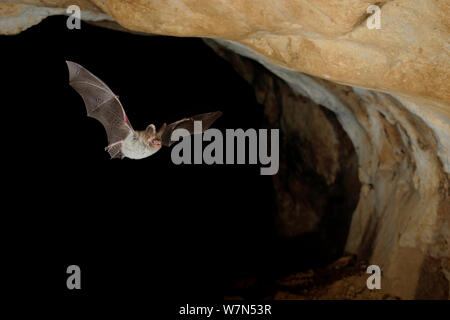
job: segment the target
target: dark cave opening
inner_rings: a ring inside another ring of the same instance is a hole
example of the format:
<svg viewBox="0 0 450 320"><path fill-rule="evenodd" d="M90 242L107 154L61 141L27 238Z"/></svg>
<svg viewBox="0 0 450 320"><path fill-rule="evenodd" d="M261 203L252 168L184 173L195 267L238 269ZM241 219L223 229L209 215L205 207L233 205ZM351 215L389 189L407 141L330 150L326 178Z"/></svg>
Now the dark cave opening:
<svg viewBox="0 0 450 320"><path fill-rule="evenodd" d="M358 158L351 140L343 129L335 114L328 109L297 93L282 80L258 63L219 46L208 39L207 44L214 49L217 54L232 64L234 69L254 88L257 101L264 106L264 124L268 127L281 128L280 157L280 170L273 180L275 197L274 231L276 235L274 239L274 258L281 267L276 269L272 276L277 278L311 269L323 268L344 255L346 242L352 215L358 203L361 185L358 175ZM243 280L237 286L248 288L247 281ZM250 281L256 288L260 289L254 282Z"/></svg>
<svg viewBox="0 0 450 320"><path fill-rule="evenodd" d="M5 60L16 61L3 70L13 84L29 87L29 95L21 97L21 103L27 111L26 118L14 107L10 116L19 119L41 139L51 135L53 147L48 147L46 156L34 159L24 170L31 187L38 181L46 180L46 186L36 185L34 204L48 213L38 219L31 214L26 218L45 227L39 237L39 247L46 247L44 254L49 257L48 270L55 271L54 263L62 267L74 260L86 270L90 281L86 288L92 292L116 292L120 289L131 291L141 288L163 288L174 295L207 297L230 295L261 298L273 294L273 281L282 275L325 265L342 255L352 213L358 201L359 191L356 156L352 145L333 113L292 92L283 82L254 62L227 52L221 54L234 59L230 65L200 39L144 36L103 29L83 23L80 31L65 29L65 17L52 17L15 37L3 39L8 45ZM82 99L68 86L65 60L77 61L102 79L119 96L134 127L142 128L152 121L157 125L192 114L220 110L224 113L215 128L281 128L279 175L273 177L260 175L259 166L245 165L209 166L205 165L177 166L170 162L170 150L141 161L108 161L104 129L94 120L86 117ZM287 123L291 116L321 118L340 140L338 155L325 161L340 163L332 182L327 180L330 174L318 173L316 165L329 155L314 139L322 128L312 130L307 126ZM257 279L254 283L244 288L235 285L241 279ZM254 72L249 83L241 68L244 64ZM41 154L37 144L29 152ZM29 74L25 84L19 74ZM311 115L310 108L319 110ZM58 136L53 132L66 132Z"/></svg>

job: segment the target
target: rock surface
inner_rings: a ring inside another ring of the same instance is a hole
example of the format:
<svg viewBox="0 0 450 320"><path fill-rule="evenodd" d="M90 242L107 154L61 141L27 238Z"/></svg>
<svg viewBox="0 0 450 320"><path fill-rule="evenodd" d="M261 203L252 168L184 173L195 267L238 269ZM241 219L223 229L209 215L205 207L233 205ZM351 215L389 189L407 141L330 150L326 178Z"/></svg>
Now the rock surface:
<svg viewBox="0 0 450 320"><path fill-rule="evenodd" d="M450 156L450 92L449 25L450 2L435 0L395 0L375 1L353 0L292 0L284 1L262 0L185 0L163 1L135 0L81 0L77 1L29 0L25 1L4 1L0 3L0 34L19 33L50 15L63 14L68 5L77 4L82 8L82 19L94 21L112 19L128 30L154 34L215 38L220 45L259 62L287 84L294 91L295 99L289 101L290 90L284 88L275 105L282 106L286 116L274 117L272 112L267 113L269 122L278 121L285 134L292 138L299 127L304 141L315 142L309 148L323 157L313 169L326 185L334 184L346 156L340 145L347 145L321 106L331 110L351 143L357 157L358 177L361 184L358 201L353 213L345 249L382 267L386 292L402 298L449 298L450 262L450 211L449 188ZM297 234L315 228L314 218L308 226L300 228L293 213L306 214L305 204L297 211L290 209L297 204L296 187L285 187L296 183L288 180L278 182L286 192L288 206L284 215L291 215L291 227L284 225L286 234ZM367 16L366 9L373 4L381 6L381 29L369 29L366 25ZM270 77L255 79L242 65L236 67L257 89L271 91ZM310 117L312 125L317 123L330 133L328 141L302 123L302 117ZM312 209L310 217L320 217L317 207ZM263 101L267 109L275 104ZM327 151L319 153L322 144Z"/></svg>
<svg viewBox="0 0 450 320"><path fill-rule="evenodd" d="M71 5L77 5L84 10L81 17L89 21L111 21L112 19L101 11L88 1L78 0L80 1L6 1L6 3L0 3L0 34L9 35L17 34L32 26L37 24L47 17L55 15L65 15L67 8Z"/></svg>
<svg viewBox="0 0 450 320"><path fill-rule="evenodd" d="M302 252L303 260L311 260L332 261L342 254L350 225L352 214L358 202L361 185L358 176L358 158L350 139L339 123L335 114L325 107L318 104L309 98L296 92L284 81L259 64L223 48L213 41L205 41L221 56L230 62L242 77L254 87L257 101L264 106L264 111L267 127L281 129L280 146L280 169L273 179L277 208L276 222L278 233L287 239L285 244Z"/></svg>
<svg viewBox="0 0 450 320"><path fill-rule="evenodd" d="M18 31L34 24L45 14L55 14L56 8L63 9L72 4L78 4L85 11L85 19L90 20L101 10L127 29L148 33L181 36L199 36L237 41L263 55L273 64L333 81L379 90L428 101L428 107L449 115L450 92L449 23L450 2L437 0L388 0L378 1L356 0L322 0L318 1L296 0L284 1L262 0L253 1L195 0L154 1L144 0L80 0L76 1L58 0L30 0L26 1L6 1L0 5L0 13L4 19L9 15L8 2L23 3L46 9L33 14L30 19L29 7L24 12L21 19L17 19ZM370 29L366 27L367 9L372 3L381 6L381 29ZM6 33L10 32L0 27L0 32Z"/></svg>
<svg viewBox="0 0 450 320"><path fill-rule="evenodd" d="M319 144L324 139L310 134L315 131L307 126L317 127L316 133L325 132L331 120L309 115L301 109L312 109L324 106L333 111L354 146L358 161L358 174L361 185L360 190L351 177L351 154L340 158L347 160L347 170L336 153L345 153L345 138L341 137L334 148L331 143L340 131L336 128L326 133L330 140L326 148L306 147L311 155L299 155L296 160L302 162L310 156L327 160L327 170L323 170L320 162L310 168L326 181L335 181L334 167L345 173L347 179L338 184L349 193L359 192L359 200L352 216L345 251L380 266L383 271L386 292L402 298L449 298L449 258L450 222L449 177L438 154L439 142L430 123L411 113L402 102L387 94L333 83L272 65L247 48L232 42L215 40L222 45L251 58L256 59L291 86L295 93L284 92L277 106L282 110L280 119L292 117L290 105L296 104L296 113L314 120L306 124L298 122L290 127L288 122L280 123L281 129L292 138L300 134L307 141ZM296 187L283 188L283 166L281 162L279 175L274 178L280 196L287 196L278 203L292 207L286 209L282 206L278 213L285 219L284 232L288 235L294 235L315 230L325 214L332 214L330 206L323 214L320 210L320 198L311 193L306 198L316 202L315 206L305 206L302 194L308 191L305 187L299 192L305 172L296 177ZM242 75L266 96L260 101L265 104L267 117L272 120L279 111L269 111L274 104L271 100L272 80L262 76L253 77L256 68L229 54L224 54ZM338 210L342 217L340 228L345 229L346 209L342 206ZM288 171L291 176L297 174L295 168L291 166ZM351 207L351 196L347 195L347 208ZM321 113L317 110L308 113ZM312 186L311 182L303 184ZM344 204L346 200L339 199Z"/></svg>

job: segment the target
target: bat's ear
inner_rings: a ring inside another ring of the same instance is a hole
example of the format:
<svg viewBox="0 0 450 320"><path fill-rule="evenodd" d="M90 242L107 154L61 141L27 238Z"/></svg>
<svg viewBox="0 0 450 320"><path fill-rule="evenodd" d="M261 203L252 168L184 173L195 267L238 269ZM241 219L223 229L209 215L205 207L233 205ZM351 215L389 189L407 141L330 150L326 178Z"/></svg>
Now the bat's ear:
<svg viewBox="0 0 450 320"><path fill-rule="evenodd" d="M154 125L153 124L149 124L151 125L147 126L146 131L148 134L154 134L156 130Z"/></svg>
<svg viewBox="0 0 450 320"><path fill-rule="evenodd" d="M156 137L160 139L165 130L167 126L167 125L165 122L160 128L157 133L156 136Z"/></svg>

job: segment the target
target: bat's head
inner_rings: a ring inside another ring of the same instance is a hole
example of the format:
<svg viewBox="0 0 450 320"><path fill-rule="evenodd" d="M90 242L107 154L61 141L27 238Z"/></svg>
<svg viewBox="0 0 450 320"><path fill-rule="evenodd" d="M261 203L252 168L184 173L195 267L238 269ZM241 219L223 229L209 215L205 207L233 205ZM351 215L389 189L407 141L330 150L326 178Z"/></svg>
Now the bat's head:
<svg viewBox="0 0 450 320"><path fill-rule="evenodd" d="M161 135L157 134L160 132L156 132L156 129L154 125L152 124L148 126L145 131L145 138L148 145L151 149L157 149L161 148L162 144L161 139Z"/></svg>

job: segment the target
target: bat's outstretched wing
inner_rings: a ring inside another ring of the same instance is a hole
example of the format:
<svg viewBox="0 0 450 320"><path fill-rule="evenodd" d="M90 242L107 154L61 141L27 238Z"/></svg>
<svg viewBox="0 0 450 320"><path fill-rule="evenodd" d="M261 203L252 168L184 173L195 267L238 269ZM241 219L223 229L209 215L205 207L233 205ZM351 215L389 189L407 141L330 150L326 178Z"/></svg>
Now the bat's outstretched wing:
<svg viewBox="0 0 450 320"><path fill-rule="evenodd" d="M212 124L215 121L223 114L219 111L217 112L213 112L201 114L197 115L177 121L168 125L164 124L158 133L161 137L162 145L169 146L175 142L171 140L171 135L174 130L182 128L187 130L190 134L194 134L194 121L202 121L202 132L208 129Z"/></svg>
<svg viewBox="0 0 450 320"><path fill-rule="evenodd" d="M120 150L120 144L128 135L133 129L118 98L109 88L106 84L79 64L70 61L66 61L69 71L69 83L82 97L85 103L87 115L100 121L103 125L106 131L108 139L108 147L106 148L112 158L122 157Z"/></svg>

